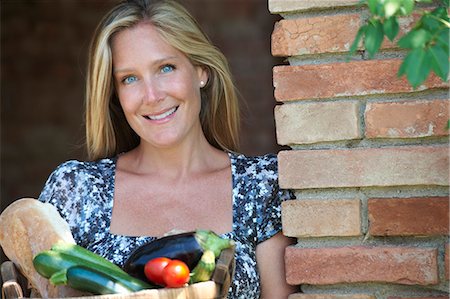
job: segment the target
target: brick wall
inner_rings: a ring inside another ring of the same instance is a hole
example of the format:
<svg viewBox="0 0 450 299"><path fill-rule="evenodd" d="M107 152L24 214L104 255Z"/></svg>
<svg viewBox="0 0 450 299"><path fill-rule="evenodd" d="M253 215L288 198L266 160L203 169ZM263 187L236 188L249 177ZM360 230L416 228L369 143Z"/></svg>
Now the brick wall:
<svg viewBox="0 0 450 299"><path fill-rule="evenodd" d="M298 199L282 203L283 234L297 239L297 244L287 248L285 257L287 282L299 286L299 293L291 295L290 299L448 298L449 276L448 258L449 210L449 154L447 122L449 115L448 85L433 75L416 90L412 89L404 78L397 78L396 73L404 54L391 43L386 41L374 60L368 60L363 49L347 63L346 55L359 27L368 15L364 9L357 6L358 0L322 0L305 1L268 0L269 10L283 19L276 23L272 35L272 55L287 58L287 64L274 67L273 72L274 95L278 104L274 110L278 143L292 149L279 152L280 187L294 189ZM401 22L401 35L409 29L414 18L403 18Z"/></svg>

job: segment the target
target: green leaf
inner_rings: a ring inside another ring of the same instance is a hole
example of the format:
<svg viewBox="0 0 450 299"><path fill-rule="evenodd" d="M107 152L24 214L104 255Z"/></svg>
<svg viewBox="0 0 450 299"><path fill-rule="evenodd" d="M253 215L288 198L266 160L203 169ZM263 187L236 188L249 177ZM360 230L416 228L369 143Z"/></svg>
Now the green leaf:
<svg viewBox="0 0 450 299"><path fill-rule="evenodd" d="M447 123L446 129L449 130L450 130L450 120L448 120Z"/></svg>
<svg viewBox="0 0 450 299"><path fill-rule="evenodd" d="M382 43L384 36L382 23L378 20L371 20L367 25L364 44L367 51L368 51L369 57L369 58L373 58L375 54L379 49Z"/></svg>
<svg viewBox="0 0 450 299"><path fill-rule="evenodd" d="M398 71L397 76L399 77L403 76L406 72L406 71L409 66L410 60L411 60L409 55L407 55L400 66L399 70Z"/></svg>
<svg viewBox="0 0 450 299"><path fill-rule="evenodd" d="M432 15L444 20L448 21L448 12L446 8L444 7L438 7L429 13Z"/></svg>
<svg viewBox="0 0 450 299"><path fill-rule="evenodd" d="M429 56L429 52L422 48L418 48L413 50L407 55L402 64L399 70L398 75L400 76L406 73L406 76L410 84L415 88L421 84L428 77L430 70L430 65L428 62L430 58Z"/></svg>
<svg viewBox="0 0 450 299"><path fill-rule="evenodd" d="M436 41L446 52L448 57L449 49L449 41L450 29L448 28L444 28L436 37Z"/></svg>
<svg viewBox="0 0 450 299"><path fill-rule="evenodd" d="M438 45L435 45L429 49L430 61L431 67L436 74L437 75L444 81L446 81L448 76L449 70L449 59L448 52L446 52L443 48Z"/></svg>
<svg viewBox="0 0 450 299"><path fill-rule="evenodd" d="M423 29L430 31L428 32L433 32L438 31L442 24L439 20L441 18L433 16L429 13L425 13L421 18L419 22L421 24L422 24Z"/></svg>
<svg viewBox="0 0 450 299"><path fill-rule="evenodd" d="M415 4L414 0L403 0L402 3L402 4L399 10L401 15L405 16L409 15L413 12L415 5Z"/></svg>
<svg viewBox="0 0 450 299"><path fill-rule="evenodd" d="M367 0L367 4L370 12L372 16L375 16L384 17L385 9L384 11L384 6L386 1L402 1L400 0Z"/></svg>
<svg viewBox="0 0 450 299"><path fill-rule="evenodd" d="M449 6L449 0L442 0L442 1L445 6L445 7L449 8L450 4Z"/></svg>
<svg viewBox="0 0 450 299"><path fill-rule="evenodd" d="M385 18L389 18L395 15L400 8L402 0L387 0L384 5L384 14Z"/></svg>
<svg viewBox="0 0 450 299"><path fill-rule="evenodd" d="M397 35L399 31L399 26L396 17L391 17L387 19L386 19L383 24L383 28L384 34L388 37L390 41L393 41L394 39Z"/></svg>
<svg viewBox="0 0 450 299"><path fill-rule="evenodd" d="M367 0L367 2L369 9L371 13L371 14L376 15L377 15L378 9L377 9L379 2L378 0Z"/></svg>
<svg viewBox="0 0 450 299"><path fill-rule="evenodd" d="M430 74L431 66L429 62L431 58L429 52L424 49L419 49L420 53L417 54L417 64L415 68L411 68L409 72L407 75L408 80L413 87L415 88L425 81L429 75Z"/></svg>
<svg viewBox="0 0 450 299"><path fill-rule="evenodd" d="M411 48L409 49L421 48L425 46L428 41L432 38L432 35L426 30L422 28L418 28L420 29L414 29L405 35L398 41L398 45L402 48Z"/></svg>
<svg viewBox="0 0 450 299"><path fill-rule="evenodd" d="M353 55L356 51L359 45L360 41L362 37L366 32L367 28L367 25L365 25L360 27L351 46L349 51L349 55Z"/></svg>

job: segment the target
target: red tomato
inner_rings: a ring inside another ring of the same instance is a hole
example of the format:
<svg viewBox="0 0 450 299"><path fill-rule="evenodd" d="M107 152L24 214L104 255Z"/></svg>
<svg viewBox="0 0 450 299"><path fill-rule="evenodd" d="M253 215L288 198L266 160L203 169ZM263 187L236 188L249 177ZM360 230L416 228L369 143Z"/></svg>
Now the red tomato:
<svg viewBox="0 0 450 299"><path fill-rule="evenodd" d="M179 260L173 260L163 269L163 278L165 283L167 287L171 288L175 288L184 286L188 282L190 278L190 272L188 266L183 262Z"/></svg>
<svg viewBox="0 0 450 299"><path fill-rule="evenodd" d="M165 283L163 277L163 271L166 266L171 262L171 259L164 257L159 257L151 260L146 263L144 267L144 273L148 280L156 284L163 286L165 286Z"/></svg>

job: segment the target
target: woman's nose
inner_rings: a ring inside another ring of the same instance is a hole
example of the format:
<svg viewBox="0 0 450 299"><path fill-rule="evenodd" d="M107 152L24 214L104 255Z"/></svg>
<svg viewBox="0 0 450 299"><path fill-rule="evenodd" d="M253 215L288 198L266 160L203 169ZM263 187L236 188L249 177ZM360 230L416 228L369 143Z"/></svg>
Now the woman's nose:
<svg viewBox="0 0 450 299"><path fill-rule="evenodd" d="M145 80L144 89L145 87L143 101L149 103L156 102L160 101L164 99L164 94L163 89L160 83L155 80Z"/></svg>

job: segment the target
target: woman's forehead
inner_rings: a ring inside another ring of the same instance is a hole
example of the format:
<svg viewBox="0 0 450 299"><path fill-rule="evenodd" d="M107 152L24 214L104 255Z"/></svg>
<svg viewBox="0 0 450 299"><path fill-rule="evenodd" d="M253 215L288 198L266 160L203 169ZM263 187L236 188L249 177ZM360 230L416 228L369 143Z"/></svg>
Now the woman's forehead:
<svg viewBox="0 0 450 299"><path fill-rule="evenodd" d="M121 30L114 35L111 41L111 46L113 57L113 63L130 62L147 60L158 61L170 58L187 59L186 55L174 47L166 41L155 26L149 23L140 23L132 27Z"/></svg>

